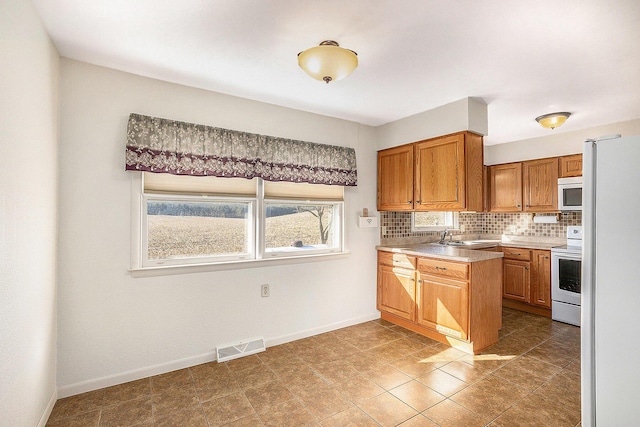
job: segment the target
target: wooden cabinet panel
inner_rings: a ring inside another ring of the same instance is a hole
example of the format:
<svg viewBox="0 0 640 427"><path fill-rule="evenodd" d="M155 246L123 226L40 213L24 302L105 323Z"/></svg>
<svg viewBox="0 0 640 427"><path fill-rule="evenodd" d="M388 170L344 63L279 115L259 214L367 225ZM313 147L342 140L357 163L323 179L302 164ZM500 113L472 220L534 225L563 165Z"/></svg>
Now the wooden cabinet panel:
<svg viewBox="0 0 640 427"><path fill-rule="evenodd" d="M559 177L577 177L582 176L582 154L574 154L576 155L565 156L559 157Z"/></svg>
<svg viewBox="0 0 640 427"><path fill-rule="evenodd" d="M475 354L498 341L498 331L501 326L502 300L502 260L498 258L470 263L456 262L429 257L409 256L380 250L378 254L377 285L377 307L381 314L381 318L399 325L403 327L464 351ZM408 266L416 265L418 269L393 267L399 264Z"/></svg>
<svg viewBox="0 0 640 427"><path fill-rule="evenodd" d="M550 251L542 250L532 250L533 259L531 266L531 296L530 303L536 305L547 308L551 308L551 266Z"/></svg>
<svg viewBox="0 0 640 427"><path fill-rule="evenodd" d="M454 134L378 151L378 211L483 211L483 137L465 131Z"/></svg>
<svg viewBox="0 0 640 427"><path fill-rule="evenodd" d="M469 286L467 282L449 280L420 273L420 277L418 285L418 313L417 320L418 324L434 329L443 334L461 339L467 339L469 317Z"/></svg>
<svg viewBox="0 0 640 427"><path fill-rule="evenodd" d="M503 297L524 302L529 303L530 287L530 262L526 261L513 260L509 259L503 259Z"/></svg>
<svg viewBox="0 0 640 427"><path fill-rule="evenodd" d="M557 190L558 168L558 159L556 158L538 160L523 162L523 193L524 211L531 212L536 212L557 211Z"/></svg>
<svg viewBox="0 0 640 427"><path fill-rule="evenodd" d="M529 249L519 248L505 247L500 248L504 254L504 259L509 259L525 261L531 261L531 252Z"/></svg>
<svg viewBox="0 0 640 427"><path fill-rule="evenodd" d="M415 176L415 210L462 210L465 206L465 174L464 133L426 141L415 144L415 157L416 161Z"/></svg>
<svg viewBox="0 0 640 427"><path fill-rule="evenodd" d="M416 269L416 257L414 256L398 253L386 252L378 252L378 263L380 264L387 265L393 267L397 267L409 269Z"/></svg>
<svg viewBox="0 0 640 427"><path fill-rule="evenodd" d="M414 146L411 144L384 150L378 152L378 171L377 194L377 207L379 211L396 211L413 210L414 206L413 201L414 157Z"/></svg>
<svg viewBox="0 0 640 427"><path fill-rule="evenodd" d="M511 163L492 166L489 167L489 172L490 202L489 211L494 212L513 212L522 211L522 163Z"/></svg>
<svg viewBox="0 0 640 427"><path fill-rule="evenodd" d="M408 320L415 320L415 271L401 268L396 268L385 265L378 265L378 271L377 308L381 311L385 311L391 313Z"/></svg>
<svg viewBox="0 0 640 427"><path fill-rule="evenodd" d="M465 263L458 263L440 260L441 259L421 258L418 261L418 269L422 274L439 275L445 277L464 280L468 279L468 274L469 266Z"/></svg>

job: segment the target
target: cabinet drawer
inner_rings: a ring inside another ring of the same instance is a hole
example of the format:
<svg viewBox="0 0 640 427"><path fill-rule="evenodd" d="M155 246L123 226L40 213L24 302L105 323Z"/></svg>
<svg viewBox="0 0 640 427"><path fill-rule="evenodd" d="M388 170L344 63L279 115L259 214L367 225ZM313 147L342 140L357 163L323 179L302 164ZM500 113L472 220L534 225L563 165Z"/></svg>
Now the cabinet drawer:
<svg viewBox="0 0 640 427"><path fill-rule="evenodd" d="M419 258L418 261L418 269L421 273L466 280L468 279L468 265L463 263L456 263L437 259Z"/></svg>
<svg viewBox="0 0 640 427"><path fill-rule="evenodd" d="M502 250L504 254L504 258L509 259L527 261L531 261L531 251L528 249L519 248L503 247Z"/></svg>
<svg viewBox="0 0 640 427"><path fill-rule="evenodd" d="M378 263L394 267L399 267L411 269L415 269L416 265L416 257L408 255L396 253L387 252L379 251L378 254Z"/></svg>

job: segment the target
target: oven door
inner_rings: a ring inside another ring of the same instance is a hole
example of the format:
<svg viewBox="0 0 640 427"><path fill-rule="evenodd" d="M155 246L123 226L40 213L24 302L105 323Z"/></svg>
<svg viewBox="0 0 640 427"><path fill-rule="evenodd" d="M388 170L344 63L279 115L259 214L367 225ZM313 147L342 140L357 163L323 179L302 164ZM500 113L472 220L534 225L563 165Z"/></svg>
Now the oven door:
<svg viewBox="0 0 640 427"><path fill-rule="evenodd" d="M552 253L552 300L580 306L581 302L581 254L559 253Z"/></svg>

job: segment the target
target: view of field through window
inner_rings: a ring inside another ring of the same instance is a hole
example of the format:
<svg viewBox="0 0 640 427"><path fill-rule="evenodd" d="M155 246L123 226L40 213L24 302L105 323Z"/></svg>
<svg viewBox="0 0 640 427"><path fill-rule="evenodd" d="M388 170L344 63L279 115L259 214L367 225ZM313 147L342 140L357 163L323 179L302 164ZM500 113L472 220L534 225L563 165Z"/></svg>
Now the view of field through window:
<svg viewBox="0 0 640 427"><path fill-rule="evenodd" d="M211 201L204 202L149 200L147 207L148 259L152 260L209 256L236 255L250 252L249 231L251 227L249 216L250 202L236 203ZM326 244L331 247L333 241L332 224L333 206L327 205L267 204L267 211L265 229L265 245L267 249L302 247L306 248Z"/></svg>
<svg viewBox="0 0 640 427"><path fill-rule="evenodd" d="M414 226L417 227L444 226L452 226L452 216L450 212L414 212Z"/></svg>

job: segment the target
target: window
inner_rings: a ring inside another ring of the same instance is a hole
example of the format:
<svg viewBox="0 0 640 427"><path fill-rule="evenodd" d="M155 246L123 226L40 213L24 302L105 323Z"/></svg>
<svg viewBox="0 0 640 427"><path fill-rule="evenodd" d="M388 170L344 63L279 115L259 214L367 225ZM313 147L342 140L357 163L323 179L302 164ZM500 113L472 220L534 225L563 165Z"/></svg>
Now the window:
<svg viewBox="0 0 640 427"><path fill-rule="evenodd" d="M231 199L222 199L206 197L196 201L191 198L159 195L144 195L145 212L145 249L147 264L170 264L201 263L210 260L221 261L253 257L254 250L253 227L251 227L255 202L251 200Z"/></svg>
<svg viewBox="0 0 640 427"><path fill-rule="evenodd" d="M446 228L458 228L458 216L457 212L412 212L412 231L440 231Z"/></svg>
<svg viewBox="0 0 640 427"><path fill-rule="evenodd" d="M178 176L143 172L139 245L141 267L171 266L257 260L278 257L291 257L343 252L343 187L283 182L267 182L257 179Z"/></svg>
<svg viewBox="0 0 640 427"><path fill-rule="evenodd" d="M313 202L302 203L298 202L265 201L264 256L277 256L281 254L289 254L293 252L322 252L328 250L340 250L340 238L337 234L335 224L340 222L341 205L329 202L325 203Z"/></svg>

